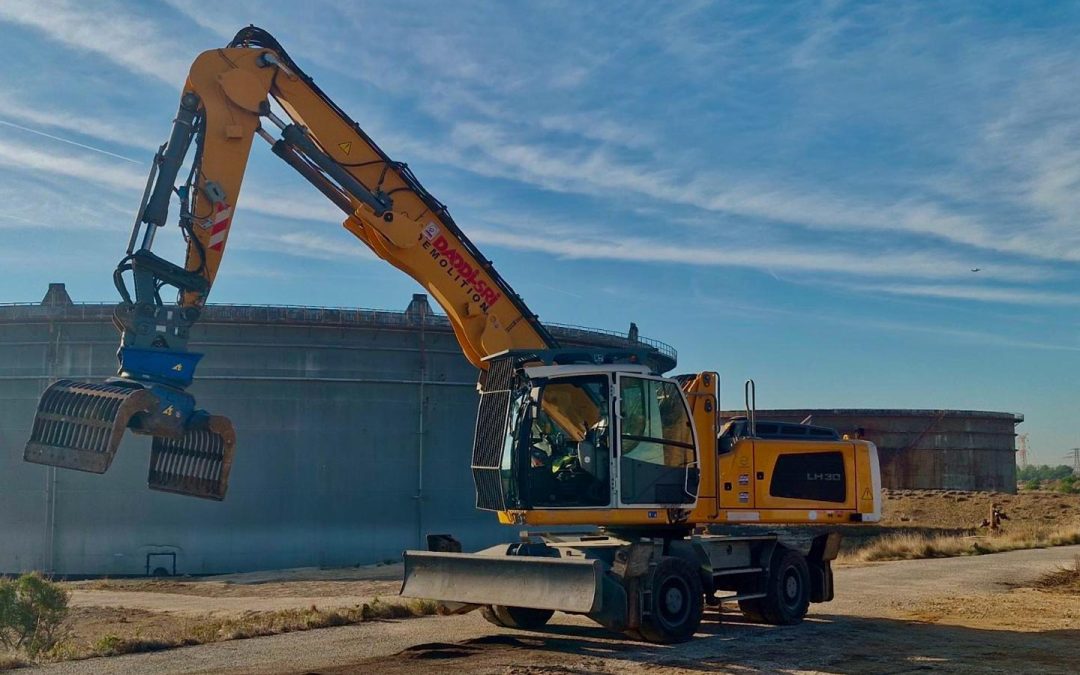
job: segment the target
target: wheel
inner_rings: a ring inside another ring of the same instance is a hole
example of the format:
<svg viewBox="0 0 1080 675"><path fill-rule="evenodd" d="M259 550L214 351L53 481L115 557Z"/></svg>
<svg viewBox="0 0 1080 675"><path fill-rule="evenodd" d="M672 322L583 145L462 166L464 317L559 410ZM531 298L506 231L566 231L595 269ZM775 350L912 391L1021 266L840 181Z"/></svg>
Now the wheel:
<svg viewBox="0 0 1080 675"><path fill-rule="evenodd" d="M785 548L780 548L774 553L765 590L767 594L764 598L739 602L740 610L751 621L776 625L792 625L800 623L807 613L810 601L810 578L808 566L804 556L799 552Z"/></svg>
<svg viewBox="0 0 1080 675"><path fill-rule="evenodd" d="M481 615L492 624L503 627L527 630L539 628L546 624L554 614L554 610L549 610L498 605L485 605L480 608Z"/></svg>
<svg viewBox="0 0 1080 675"><path fill-rule="evenodd" d="M657 643L674 643L689 640L695 633L701 622L704 597L704 593L698 570L694 565L680 558L662 557L650 576L648 587L650 592L638 631L645 640Z"/></svg>
<svg viewBox="0 0 1080 675"><path fill-rule="evenodd" d="M479 609L481 616L491 624L501 627L506 627L501 620L496 614L492 605L482 605Z"/></svg>
<svg viewBox="0 0 1080 675"><path fill-rule="evenodd" d="M749 600L739 600L738 604L740 611L745 618L754 623L767 623L763 612L761 599L751 599Z"/></svg>

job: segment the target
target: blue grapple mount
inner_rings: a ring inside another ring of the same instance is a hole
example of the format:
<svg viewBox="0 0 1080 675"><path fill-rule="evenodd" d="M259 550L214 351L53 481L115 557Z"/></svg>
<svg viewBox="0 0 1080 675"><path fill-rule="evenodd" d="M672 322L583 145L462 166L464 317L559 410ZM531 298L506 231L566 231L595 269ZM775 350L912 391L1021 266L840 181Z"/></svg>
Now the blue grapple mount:
<svg viewBox="0 0 1080 675"><path fill-rule="evenodd" d="M157 153L126 253L114 273L114 281L122 299L114 313L114 322L121 333L118 375L99 384L62 379L48 387L40 399L31 436L24 453L25 461L102 474L110 467L126 429L152 438L148 483L151 489L218 500L224 499L233 458L236 439L231 420L196 409L194 397L186 391L201 355L187 350L188 337L210 285L199 270L189 271L150 252L156 230L165 224L175 179L192 139L202 145L197 96L184 95L171 137ZM181 195L180 227L189 235L192 221L186 196L192 187L189 183L175 191ZM162 302L161 289L166 286L176 287L180 299L174 305ZM135 300L128 291L123 274L130 271L134 279Z"/></svg>

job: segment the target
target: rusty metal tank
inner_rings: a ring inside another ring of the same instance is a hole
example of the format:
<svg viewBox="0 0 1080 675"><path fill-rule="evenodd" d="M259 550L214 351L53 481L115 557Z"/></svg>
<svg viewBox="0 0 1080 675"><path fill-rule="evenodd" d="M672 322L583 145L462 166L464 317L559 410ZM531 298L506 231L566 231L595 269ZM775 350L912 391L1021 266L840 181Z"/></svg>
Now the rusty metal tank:
<svg viewBox="0 0 1080 675"><path fill-rule="evenodd" d="M773 420L831 427L852 438L862 437L875 443L879 450L883 487L894 489L941 489L998 491L1014 493L1016 489L1015 426L1023 421L1023 415L1004 412L909 409L784 409L780 410L757 410L757 421ZM726 411L725 416L743 415L745 411Z"/></svg>

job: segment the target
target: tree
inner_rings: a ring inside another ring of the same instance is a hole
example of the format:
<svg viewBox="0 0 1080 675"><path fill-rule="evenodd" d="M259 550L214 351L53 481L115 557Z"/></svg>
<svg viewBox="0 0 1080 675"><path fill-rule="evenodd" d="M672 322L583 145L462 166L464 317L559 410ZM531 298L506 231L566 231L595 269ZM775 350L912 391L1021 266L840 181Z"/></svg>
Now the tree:
<svg viewBox="0 0 1080 675"><path fill-rule="evenodd" d="M1017 477L1019 481L1024 482L1037 481L1060 480L1072 475L1074 470L1068 465L1060 465L1053 467L1046 465L1029 465L1018 470Z"/></svg>
<svg viewBox="0 0 1080 675"><path fill-rule="evenodd" d="M1067 494L1073 494L1080 493L1080 482L1075 475L1069 475L1068 477L1061 479L1058 485L1058 491Z"/></svg>
<svg viewBox="0 0 1080 675"><path fill-rule="evenodd" d="M1052 480L1062 480L1073 476L1073 468L1067 465L1059 465L1050 469L1047 479Z"/></svg>

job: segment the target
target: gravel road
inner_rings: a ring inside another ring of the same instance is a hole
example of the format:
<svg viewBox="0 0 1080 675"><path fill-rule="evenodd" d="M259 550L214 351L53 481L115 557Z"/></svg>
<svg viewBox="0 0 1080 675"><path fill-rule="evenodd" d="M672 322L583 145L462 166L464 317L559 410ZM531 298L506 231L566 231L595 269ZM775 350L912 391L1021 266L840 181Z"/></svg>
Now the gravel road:
<svg viewBox="0 0 1080 675"><path fill-rule="evenodd" d="M1066 613L1065 628L1012 630L912 621L911 611L926 602L945 597L994 598L1080 555L1080 546L950 559L894 562L836 569L837 600L812 607L809 619L799 626L781 628L748 624L729 609L720 622L709 612L697 639L675 647L648 645L613 636L586 619L558 614L545 633L502 630L487 623L477 614L384 622L204 645L154 653L64 663L24 672L81 673L417 672L543 673L578 673L759 672L898 673L929 670L939 672L1064 673L1080 671L1080 613Z"/></svg>

